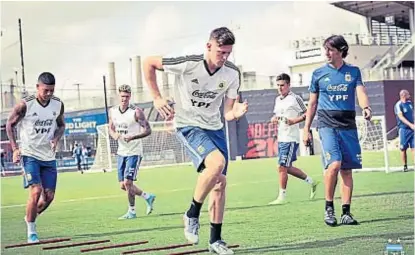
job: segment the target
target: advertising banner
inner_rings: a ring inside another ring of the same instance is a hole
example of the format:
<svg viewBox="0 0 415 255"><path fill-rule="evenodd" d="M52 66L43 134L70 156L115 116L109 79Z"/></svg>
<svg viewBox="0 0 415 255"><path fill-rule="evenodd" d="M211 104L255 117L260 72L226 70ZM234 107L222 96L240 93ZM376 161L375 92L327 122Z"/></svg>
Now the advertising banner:
<svg viewBox="0 0 415 255"><path fill-rule="evenodd" d="M278 151L277 140L277 125L273 123L267 122L258 123L248 124L247 133L247 140L246 150L242 157L243 159L266 158L271 157L275 157Z"/></svg>
<svg viewBox="0 0 415 255"><path fill-rule="evenodd" d="M101 125L106 123L106 113L101 113L103 114L87 115L76 117L65 118L66 126L65 131L65 135L78 134L94 134L98 131L96 131L96 126Z"/></svg>

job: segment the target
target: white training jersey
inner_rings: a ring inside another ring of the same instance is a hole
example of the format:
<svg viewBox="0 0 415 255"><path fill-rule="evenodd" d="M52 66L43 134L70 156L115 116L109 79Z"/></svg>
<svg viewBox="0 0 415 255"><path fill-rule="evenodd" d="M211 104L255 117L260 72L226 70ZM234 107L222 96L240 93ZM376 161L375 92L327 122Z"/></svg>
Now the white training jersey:
<svg viewBox="0 0 415 255"><path fill-rule="evenodd" d="M21 155L33 157L42 161L50 161L55 160L55 153L51 148L51 141L53 140L55 131L57 128L56 118L60 115L62 104L60 99L56 97L52 97L46 106L41 105L34 94L23 99L26 105L26 113L22 120L19 122L18 129L20 140L20 145Z"/></svg>
<svg viewBox="0 0 415 255"><path fill-rule="evenodd" d="M290 91L285 97L277 96L275 100L274 112L275 116L279 117L278 126L278 142L293 142L300 143L299 123L290 126L286 123L286 119L291 119L300 116L305 113L307 109L301 97Z"/></svg>
<svg viewBox="0 0 415 255"><path fill-rule="evenodd" d="M237 97L240 84L240 74L239 70L233 63L226 61L224 65L212 74L209 70L203 54L200 55L190 55L170 58L164 57L162 61L164 71L175 75L174 89L175 113L174 123L176 127L195 126L205 129L212 130L220 130L223 126L220 108L225 95L229 98L234 99Z"/></svg>
<svg viewBox="0 0 415 255"><path fill-rule="evenodd" d="M139 134L141 131L141 127L137 121L135 117L136 107L130 104L127 109L123 112L121 111L119 106L115 106L110 109L110 114L112 122L115 128L115 131L121 135L118 140L118 144L117 155L122 156L129 156L142 155L142 143L141 139L137 139L129 141L128 143L121 138L124 136L133 136Z"/></svg>

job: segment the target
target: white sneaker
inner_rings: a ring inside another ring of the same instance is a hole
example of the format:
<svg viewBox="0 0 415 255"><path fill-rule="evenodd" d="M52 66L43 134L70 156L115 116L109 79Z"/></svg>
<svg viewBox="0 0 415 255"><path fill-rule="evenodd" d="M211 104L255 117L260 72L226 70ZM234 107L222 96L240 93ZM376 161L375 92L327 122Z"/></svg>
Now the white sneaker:
<svg viewBox="0 0 415 255"><path fill-rule="evenodd" d="M318 180L317 182L316 180L311 186L310 199L314 199L314 198L316 194L317 187L319 184Z"/></svg>
<svg viewBox="0 0 415 255"><path fill-rule="evenodd" d="M268 205L279 205L287 203L286 198L282 196L279 196L277 199L269 203Z"/></svg>
<svg viewBox="0 0 415 255"><path fill-rule="evenodd" d="M28 236L27 242L30 243L38 243L39 241L37 233L33 233L29 235Z"/></svg>
<svg viewBox="0 0 415 255"><path fill-rule="evenodd" d="M187 212L186 211L183 217L184 225L184 233L185 237L190 243L194 244L198 244L199 240L199 227L200 229L199 219L197 218L190 218L187 216Z"/></svg>
<svg viewBox="0 0 415 255"><path fill-rule="evenodd" d="M213 253L221 255L233 255L234 253L231 249L227 247L227 245L224 241L220 240L219 240L214 243L208 245L210 246L208 248L211 253Z"/></svg>

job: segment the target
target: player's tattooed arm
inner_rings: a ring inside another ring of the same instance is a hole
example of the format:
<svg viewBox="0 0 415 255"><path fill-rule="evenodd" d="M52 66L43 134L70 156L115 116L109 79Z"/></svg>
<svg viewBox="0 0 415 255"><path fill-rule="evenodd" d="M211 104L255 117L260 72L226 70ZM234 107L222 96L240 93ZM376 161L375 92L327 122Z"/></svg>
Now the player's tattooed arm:
<svg viewBox="0 0 415 255"><path fill-rule="evenodd" d="M26 113L27 108L25 103L26 102L22 101L14 107L7 121L6 126L6 130L7 136L10 142L11 147L13 151L19 148L16 142L15 135L15 128L18 123L22 120Z"/></svg>
<svg viewBox="0 0 415 255"><path fill-rule="evenodd" d="M61 110L59 115L56 120L57 125L57 129L55 131L53 140L56 144L58 142L64 133L65 129L64 111L64 105L62 102Z"/></svg>
<svg viewBox="0 0 415 255"><path fill-rule="evenodd" d="M143 138L150 135L152 131L149 123L145 116L144 112L141 109L137 108L135 112L135 117L138 124L143 128L143 132L140 133L131 137L131 140Z"/></svg>

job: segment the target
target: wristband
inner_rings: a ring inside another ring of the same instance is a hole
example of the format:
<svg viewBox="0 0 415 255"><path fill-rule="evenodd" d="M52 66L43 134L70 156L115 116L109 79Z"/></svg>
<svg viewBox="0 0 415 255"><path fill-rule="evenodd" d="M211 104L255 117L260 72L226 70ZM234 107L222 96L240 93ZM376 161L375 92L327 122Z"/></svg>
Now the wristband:
<svg viewBox="0 0 415 255"><path fill-rule="evenodd" d="M372 111L372 110L370 106L366 106L368 107L364 107L363 110L364 110L368 109L371 113Z"/></svg>

